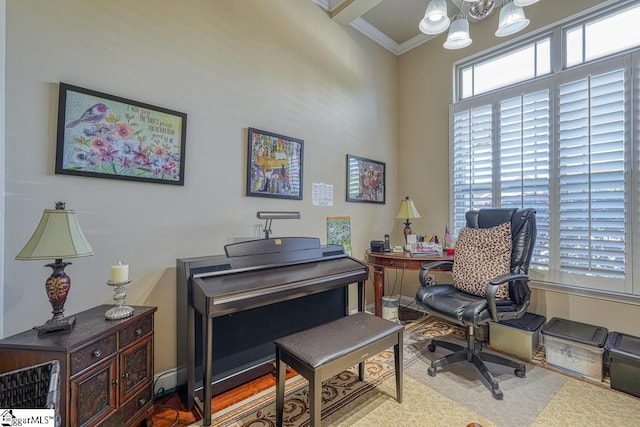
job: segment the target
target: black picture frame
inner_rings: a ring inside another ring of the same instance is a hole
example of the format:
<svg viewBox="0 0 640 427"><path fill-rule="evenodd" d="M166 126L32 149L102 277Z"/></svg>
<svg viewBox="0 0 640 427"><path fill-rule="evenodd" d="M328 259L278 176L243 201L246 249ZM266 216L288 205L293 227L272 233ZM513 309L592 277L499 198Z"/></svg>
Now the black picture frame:
<svg viewBox="0 0 640 427"><path fill-rule="evenodd" d="M301 200L303 196L303 170L304 140L250 127L248 131L248 142L246 184L246 196L253 196Z"/></svg>
<svg viewBox="0 0 640 427"><path fill-rule="evenodd" d="M186 135L186 113L176 111L60 82L59 96L55 173L60 174L176 185L184 185Z"/></svg>
<svg viewBox="0 0 640 427"><path fill-rule="evenodd" d="M371 203L386 204L386 163L353 155L347 154L346 159L346 202Z"/></svg>

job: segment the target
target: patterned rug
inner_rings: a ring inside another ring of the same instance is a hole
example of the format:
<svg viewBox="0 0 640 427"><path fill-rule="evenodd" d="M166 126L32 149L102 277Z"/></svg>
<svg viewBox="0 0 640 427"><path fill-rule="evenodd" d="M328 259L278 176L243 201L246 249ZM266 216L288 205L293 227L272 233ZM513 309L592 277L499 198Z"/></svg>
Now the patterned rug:
<svg viewBox="0 0 640 427"><path fill-rule="evenodd" d="M439 369L435 378L427 375L429 363L449 352L438 348L434 353L427 352L426 347L432 337L460 342L464 340L465 330L433 317L427 316L405 326L404 361L404 397L402 405L396 402L392 348L366 360L365 381L359 382L356 366L323 383L322 426L329 426L465 426L474 422L484 426L561 426L588 425L592 426L633 425L640 417L640 399L608 389L608 383L604 386L575 378L543 367L538 359L526 364L527 374L525 379L514 377L512 369L494 365L490 366L504 393L504 400L494 400L487 386L473 366L467 363L458 363ZM213 411L213 426L244 427L275 426L275 389L273 387L222 411ZM284 423L286 427L308 426L308 383L303 377L296 376L286 382Z"/></svg>

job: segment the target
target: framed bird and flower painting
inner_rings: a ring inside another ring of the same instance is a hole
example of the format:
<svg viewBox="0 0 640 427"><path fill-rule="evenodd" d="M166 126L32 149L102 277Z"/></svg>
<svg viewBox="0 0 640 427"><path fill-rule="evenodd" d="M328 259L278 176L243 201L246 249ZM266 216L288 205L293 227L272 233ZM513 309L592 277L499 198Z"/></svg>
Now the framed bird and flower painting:
<svg viewBox="0 0 640 427"><path fill-rule="evenodd" d="M63 83L60 82L55 173L60 174L128 180L178 185L184 185L186 114L179 112Z"/></svg>

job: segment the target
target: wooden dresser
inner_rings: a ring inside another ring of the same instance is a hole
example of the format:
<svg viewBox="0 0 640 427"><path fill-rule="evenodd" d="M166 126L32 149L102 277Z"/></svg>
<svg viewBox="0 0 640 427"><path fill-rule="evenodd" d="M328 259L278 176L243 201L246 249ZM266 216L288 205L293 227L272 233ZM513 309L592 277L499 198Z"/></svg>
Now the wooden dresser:
<svg viewBox="0 0 640 427"><path fill-rule="evenodd" d="M77 323L71 330L54 332L39 336L35 330L28 330L0 340L0 372L5 372L52 360L58 360L60 364L60 411L62 426L130 426L144 424L150 427L153 410L153 343L154 327L153 316L157 308L134 306L134 316L119 320L105 320L105 313L112 305L102 305L74 315Z"/></svg>

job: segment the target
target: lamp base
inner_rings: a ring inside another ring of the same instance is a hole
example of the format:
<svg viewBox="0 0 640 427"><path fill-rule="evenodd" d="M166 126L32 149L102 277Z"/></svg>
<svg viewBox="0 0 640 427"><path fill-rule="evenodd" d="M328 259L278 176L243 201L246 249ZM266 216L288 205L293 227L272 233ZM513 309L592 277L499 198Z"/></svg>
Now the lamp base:
<svg viewBox="0 0 640 427"><path fill-rule="evenodd" d="M62 259L56 259L54 263L44 265L53 269L53 271L50 277L46 280L45 285L46 292L50 303L53 309L53 317L40 326L35 326L33 329L37 330L39 335L51 332L71 329L74 325L76 320L75 317L64 318L64 307L71 285L71 278L64 272L65 267L71 263L62 261Z"/></svg>
<svg viewBox="0 0 640 427"><path fill-rule="evenodd" d="M76 321L75 317L64 317L57 319L51 319L47 321L42 325L33 327L33 329L37 331L38 336L51 332L65 330L70 330L74 326Z"/></svg>
<svg viewBox="0 0 640 427"><path fill-rule="evenodd" d="M408 219L407 219L405 223L405 227L403 231L403 232L405 239L405 244L409 243L408 242L408 235L412 234L412 230L410 226L411 224Z"/></svg>

